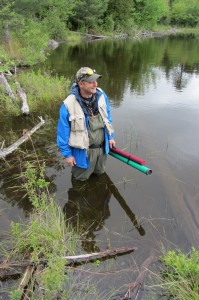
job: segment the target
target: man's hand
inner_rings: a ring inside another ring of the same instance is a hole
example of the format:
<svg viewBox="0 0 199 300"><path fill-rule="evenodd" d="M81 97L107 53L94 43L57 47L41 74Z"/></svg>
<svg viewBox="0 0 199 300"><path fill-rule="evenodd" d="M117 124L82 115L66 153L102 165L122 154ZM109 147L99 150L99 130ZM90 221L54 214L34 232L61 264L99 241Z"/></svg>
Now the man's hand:
<svg viewBox="0 0 199 300"><path fill-rule="evenodd" d="M74 157L72 156L73 157L65 158L64 157L64 161L68 164L67 165L72 167L72 166L76 165L76 162Z"/></svg>
<svg viewBox="0 0 199 300"><path fill-rule="evenodd" d="M115 147L115 143L116 145L115 140L111 139L113 140L109 140L109 147L111 148Z"/></svg>

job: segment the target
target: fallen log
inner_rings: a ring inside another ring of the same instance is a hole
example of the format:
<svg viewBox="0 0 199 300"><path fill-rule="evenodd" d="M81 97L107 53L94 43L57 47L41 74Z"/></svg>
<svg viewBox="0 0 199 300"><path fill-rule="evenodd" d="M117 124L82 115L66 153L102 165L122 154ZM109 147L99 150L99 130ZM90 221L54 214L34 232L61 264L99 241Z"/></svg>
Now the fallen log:
<svg viewBox="0 0 199 300"><path fill-rule="evenodd" d="M18 83L15 79L15 84L17 88L17 92L20 99L22 103L21 110L22 114L25 115L29 115L30 113L29 107L28 105L26 93L24 92L19 83L19 81Z"/></svg>
<svg viewBox="0 0 199 300"><path fill-rule="evenodd" d="M129 253L134 251L138 249L134 247L122 247L120 248L111 248L101 252L71 256L65 256L61 257L66 261L66 266L72 265L76 265L82 263L94 261L94 260L99 259L113 257L117 255L121 255ZM9 275L9 277L12 276L11 271L13 270L13 273L15 277L17 272L13 269L15 268L24 268L30 266L34 266L34 262L29 261L26 261L22 262L4 262L0 264L0 280L5 280L6 274L7 271ZM46 259L42 259L36 264L42 264L46 265L47 264L47 260Z"/></svg>
<svg viewBox="0 0 199 300"><path fill-rule="evenodd" d="M0 82L5 88L8 94L11 98L13 102L14 105L16 105L16 98L13 92L12 91L12 90L6 78L7 77L5 77L3 72L0 72Z"/></svg>
<svg viewBox="0 0 199 300"><path fill-rule="evenodd" d="M8 147L4 149L0 149L0 158L4 158L5 157L9 154L16 150L20 145L29 139L31 135L39 129L45 122L42 117L39 117L40 121L40 123L39 123L35 126L29 131L26 131L24 135L18 140L14 143Z"/></svg>
<svg viewBox="0 0 199 300"><path fill-rule="evenodd" d="M67 261L67 265L72 263L76 263L92 261L96 259L103 258L111 257L113 256L120 255L132 252L138 249L134 247L132 248L127 247L124 247L120 248L111 248L101 252L85 254L82 255L70 256L61 257Z"/></svg>

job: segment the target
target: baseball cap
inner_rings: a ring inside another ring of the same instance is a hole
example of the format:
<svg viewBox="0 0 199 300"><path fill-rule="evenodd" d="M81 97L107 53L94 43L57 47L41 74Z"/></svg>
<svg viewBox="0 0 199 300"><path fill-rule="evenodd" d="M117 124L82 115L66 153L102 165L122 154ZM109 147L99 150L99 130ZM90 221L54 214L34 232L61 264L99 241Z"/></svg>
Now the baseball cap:
<svg viewBox="0 0 199 300"><path fill-rule="evenodd" d="M97 79L102 77L103 76L94 72L96 71L88 67L82 67L77 71L76 76L76 82L83 81L89 82L93 82L97 80Z"/></svg>

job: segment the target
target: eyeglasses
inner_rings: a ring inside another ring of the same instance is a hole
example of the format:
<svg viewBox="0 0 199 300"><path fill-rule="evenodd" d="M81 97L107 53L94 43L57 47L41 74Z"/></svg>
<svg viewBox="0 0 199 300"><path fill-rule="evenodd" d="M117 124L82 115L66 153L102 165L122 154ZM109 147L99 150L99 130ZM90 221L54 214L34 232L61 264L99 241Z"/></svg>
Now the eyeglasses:
<svg viewBox="0 0 199 300"><path fill-rule="evenodd" d="M87 76L89 76L93 75L96 71L94 70L91 70L87 71L87 72L82 74L78 79L78 81L81 81L81 79Z"/></svg>

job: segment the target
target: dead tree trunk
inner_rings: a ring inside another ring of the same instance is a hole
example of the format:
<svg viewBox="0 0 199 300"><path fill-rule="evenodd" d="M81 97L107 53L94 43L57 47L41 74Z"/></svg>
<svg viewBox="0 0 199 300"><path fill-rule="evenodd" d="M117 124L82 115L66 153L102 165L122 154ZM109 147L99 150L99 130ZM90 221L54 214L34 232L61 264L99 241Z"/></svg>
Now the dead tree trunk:
<svg viewBox="0 0 199 300"><path fill-rule="evenodd" d="M27 100L27 98L26 94L22 89L19 83L15 80L15 83L17 88L17 92L20 99L22 103L21 110L22 114L25 115L29 115L30 112Z"/></svg>
<svg viewBox="0 0 199 300"><path fill-rule="evenodd" d="M15 106L16 104L16 98L13 92L12 91L12 90L8 82L3 73L4 72L0 72L0 82L5 88L8 94L11 98L14 104Z"/></svg>
<svg viewBox="0 0 199 300"><path fill-rule="evenodd" d="M4 40L7 46L8 45L9 47L10 43L10 36L9 27L7 23L6 24L5 23L3 27L4 33Z"/></svg>

